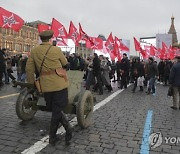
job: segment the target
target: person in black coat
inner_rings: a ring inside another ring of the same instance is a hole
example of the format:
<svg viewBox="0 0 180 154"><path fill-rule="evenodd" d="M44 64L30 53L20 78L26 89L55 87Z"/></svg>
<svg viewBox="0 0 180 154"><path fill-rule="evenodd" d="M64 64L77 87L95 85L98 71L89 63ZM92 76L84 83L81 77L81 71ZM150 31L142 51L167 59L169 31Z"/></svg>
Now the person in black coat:
<svg viewBox="0 0 180 154"><path fill-rule="evenodd" d="M122 58L120 68L121 80L120 87L117 87L121 89L124 88L126 89L127 87L128 78L129 74L129 70L130 64L126 53L123 54L123 60Z"/></svg>
<svg viewBox="0 0 180 154"><path fill-rule="evenodd" d="M117 67L114 59L111 64L111 69L110 74L112 75L113 81L111 82L115 82L116 80L115 74L117 69Z"/></svg>
<svg viewBox="0 0 180 154"><path fill-rule="evenodd" d="M167 60L165 60L164 71L164 86L167 86L168 80L169 82L169 77L171 66L170 62Z"/></svg>
<svg viewBox="0 0 180 154"><path fill-rule="evenodd" d="M159 76L159 80L158 78L159 82L163 83L164 81L164 68L165 64L163 60L162 58L158 65Z"/></svg>
<svg viewBox="0 0 180 154"><path fill-rule="evenodd" d="M5 66L5 62L2 50L0 48L0 87L4 86L3 85L2 79L3 77L3 71Z"/></svg>
<svg viewBox="0 0 180 154"><path fill-rule="evenodd" d="M156 80L158 77L158 73L159 75L158 71L157 64L155 63L153 58L151 57L150 56L148 60L149 62L147 66L147 78L149 82L147 93L148 94L152 93L151 92L151 89L153 94L154 96L155 94L155 90L156 92L155 85Z"/></svg>
<svg viewBox="0 0 180 154"><path fill-rule="evenodd" d="M99 59L97 54L95 53L94 52L93 67L93 72L95 77L97 81L96 85L95 85L94 89L96 92L98 88L99 90L99 94L102 95L103 93L102 77L101 74L102 76L101 71L101 63L100 59Z"/></svg>
<svg viewBox="0 0 180 154"><path fill-rule="evenodd" d="M117 81L120 81L120 71L121 61L118 60L116 63L116 67L117 77Z"/></svg>
<svg viewBox="0 0 180 154"><path fill-rule="evenodd" d="M173 88L173 106L171 106L171 108L176 110L179 109L180 109L180 56L176 56L178 57L175 57L176 61L177 61L172 67L170 71L169 80L170 87L171 85Z"/></svg>
<svg viewBox="0 0 180 154"><path fill-rule="evenodd" d="M1 61L2 59L2 67L1 65L2 68L0 69L3 69L3 73L5 78L5 84L9 84L8 80L8 76L6 64L7 56L5 52L6 52L6 50L5 48L1 49L0 53L1 51L2 54Z"/></svg>
<svg viewBox="0 0 180 154"><path fill-rule="evenodd" d="M139 77L143 77L145 73L144 66L144 65L140 60L140 58L137 58L136 64L135 62L134 65L133 72L134 86L132 90L133 94L135 92L137 85L137 81ZM143 91L143 87L141 84L140 89L140 91Z"/></svg>
<svg viewBox="0 0 180 154"><path fill-rule="evenodd" d="M133 78L135 66L137 62L137 60L138 59L134 58L130 61L130 83L134 83L134 76Z"/></svg>

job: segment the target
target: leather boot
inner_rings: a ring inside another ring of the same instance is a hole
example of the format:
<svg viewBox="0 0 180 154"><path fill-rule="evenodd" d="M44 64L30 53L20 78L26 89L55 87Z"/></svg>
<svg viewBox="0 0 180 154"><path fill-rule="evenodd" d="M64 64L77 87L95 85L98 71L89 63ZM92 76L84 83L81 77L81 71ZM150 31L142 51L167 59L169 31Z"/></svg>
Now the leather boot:
<svg viewBox="0 0 180 154"><path fill-rule="evenodd" d="M103 95L103 87L101 85L99 88L99 95Z"/></svg>
<svg viewBox="0 0 180 154"><path fill-rule="evenodd" d="M51 119L51 122L49 136L49 144L53 145L53 147L58 140L58 138L56 134L58 128L59 122L59 120L57 119Z"/></svg>
<svg viewBox="0 0 180 154"><path fill-rule="evenodd" d="M108 92L111 92L113 90L111 85L107 85L106 88L107 86Z"/></svg>
<svg viewBox="0 0 180 154"><path fill-rule="evenodd" d="M140 91L143 91L143 86L140 86Z"/></svg>
<svg viewBox="0 0 180 154"><path fill-rule="evenodd" d="M60 121L64 128L65 128L66 132L65 139L65 143L66 145L70 145L70 141L72 138L72 131L73 131L72 127L66 117L63 111L60 112L62 112L62 116L61 121Z"/></svg>

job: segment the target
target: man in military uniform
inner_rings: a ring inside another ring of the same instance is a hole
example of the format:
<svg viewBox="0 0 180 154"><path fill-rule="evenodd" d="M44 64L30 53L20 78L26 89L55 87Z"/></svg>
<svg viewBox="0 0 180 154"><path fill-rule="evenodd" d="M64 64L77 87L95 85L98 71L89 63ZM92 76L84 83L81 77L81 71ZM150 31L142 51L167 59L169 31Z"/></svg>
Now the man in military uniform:
<svg viewBox="0 0 180 154"><path fill-rule="evenodd" d="M61 77L56 74L55 69L60 68L61 68L67 65L67 61L65 57L60 48L57 47L52 45L49 41L49 39L53 36L53 32L52 30L48 30L40 33L39 35L42 41L42 44L38 45L37 47L33 48L29 57L26 65L27 81L32 84L34 83L35 79L34 75L36 71L40 72L41 65L42 65L42 69L40 75L40 81L41 89L44 94L45 102L46 100L46 105L52 112L52 113L49 136L49 143L53 145L58 141L58 138L56 134L58 127L59 123L61 123L65 129L66 131L65 139L66 145L69 145L70 141L72 137L72 128L65 116L63 112L63 110L66 106L68 102L68 81L64 79L66 78ZM47 52L48 48L50 50ZM42 64L43 61L43 65Z"/></svg>

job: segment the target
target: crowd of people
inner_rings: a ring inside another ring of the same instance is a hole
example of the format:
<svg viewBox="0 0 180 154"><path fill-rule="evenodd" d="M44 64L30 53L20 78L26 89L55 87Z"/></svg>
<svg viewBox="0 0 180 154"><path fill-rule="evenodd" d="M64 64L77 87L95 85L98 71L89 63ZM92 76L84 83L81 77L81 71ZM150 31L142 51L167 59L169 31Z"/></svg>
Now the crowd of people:
<svg viewBox="0 0 180 154"><path fill-rule="evenodd" d="M70 55L66 55L54 44L50 43L50 39L53 35L53 31L49 30L40 33L40 37L43 43L37 46L38 47L33 48L29 57L25 54L13 56L8 55L5 48L0 50L0 86L3 87L3 76L5 84L9 84L10 82L9 78L11 78L13 86L17 86L15 81L26 82L33 84L38 80L34 74L38 73L41 92L43 92L46 104L46 108L52 112L49 135L49 143L54 146L58 140L57 131L60 122L66 131L65 140L66 145L69 145L72 138L72 134L73 130L63 111L63 109L68 105L68 87L69 83L65 74L63 76L61 70L75 70L84 71L85 90L92 90L99 93L99 95L103 95L105 90L109 92L113 91L112 82L117 82L118 88L121 89L127 89L129 83L133 84L132 92L135 93L138 86L141 92L145 91L148 95L151 94L156 95L156 85L157 81L165 86L170 85L172 88L173 104L172 109L176 110L180 109L180 57L177 57L173 62L167 59L166 60L162 60L158 63L150 56L147 61L142 61L139 57L129 60L126 53L123 54L121 61L111 61L102 55L98 55L95 53L91 56L85 59L80 55L74 53ZM13 76L13 67L15 67L17 71L16 77ZM61 73L59 74L56 72L57 68Z"/></svg>
<svg viewBox="0 0 180 154"><path fill-rule="evenodd" d="M128 84L131 83L133 84L132 93L136 93L136 88L139 87L140 92L146 91L145 92L148 96L149 94L156 95L157 86L155 85L158 83L164 86L173 86L173 106L170 107L173 109L180 109L180 102L179 98L180 92L180 68L179 64L180 60L180 57L177 56L174 60L166 59L162 59L158 62L153 59L155 58L150 57L145 61L140 59L139 57L129 60L125 52L121 61L111 61L106 57L102 55L98 56L95 52L92 56L87 58L86 60L76 54L71 55L67 58L69 62L69 70L78 70L85 71L84 78L86 82L85 86L87 90L92 90L99 93L101 95L103 94L105 89L107 89L109 93L113 90L112 85L111 87L112 82L118 82L118 88L122 89L126 89Z"/></svg>
<svg viewBox="0 0 180 154"><path fill-rule="evenodd" d="M168 59L163 60L161 59L158 64L151 56L146 62L142 60L138 57L129 60L127 55L125 52L121 61L110 61L108 57L104 57L103 55L99 55L99 56L95 53L91 56L84 58L80 55L76 53L70 55L66 54L67 62L68 60L68 65L67 70L77 70L84 71L84 75L85 85L86 90L91 90L99 93L101 96L107 88L108 93L114 90L111 85L112 82L118 82L118 88L122 89L126 89L129 83L133 83L132 93L135 93L137 87L140 87L139 91L143 91L146 86L146 93L156 95L156 89L155 84L158 82L164 86L168 86L169 82L169 77L171 68L174 62ZM28 58L27 54L20 54L13 56L8 55L5 48L0 50L0 88L5 84L9 84L10 82L9 77L12 83L13 87L16 87L15 81L26 82L26 69L25 71L26 63ZM13 67L15 67L17 72L16 78L13 74ZM4 78L4 84L3 81L3 76Z"/></svg>
<svg viewBox="0 0 180 154"><path fill-rule="evenodd" d="M26 54L11 55L6 52L8 51L4 48L2 49L0 49L0 87L3 87L4 84L10 84L10 78L14 88L15 86L16 88L15 81L25 82L26 80L26 73L25 69L26 63L28 58ZM13 75L14 73L14 69L12 68L16 68L17 74L18 75ZM3 79L4 77L4 81L3 83Z"/></svg>
<svg viewBox="0 0 180 154"><path fill-rule="evenodd" d="M169 78L171 67L173 66L173 62L168 59L163 60L161 59L158 64L151 56L147 61L140 60L139 57L129 60L125 52L121 61L110 61L108 57L104 57L103 55L99 55L99 56L95 53L91 56L85 59L79 54L74 53L70 55L66 55L68 63L68 70L79 70L84 71L84 79L86 82L85 86L87 90L92 90L99 93L101 96L106 88L110 93L113 89L110 82L118 82L118 88L122 89L126 89L129 83L133 83L132 93L135 93L137 87L140 86L140 91L144 91L144 87L147 87L146 92L147 94L151 94L155 95L156 91L155 85L157 81L164 86L168 86L169 82ZM0 88L5 84L9 84L10 82L9 78L11 79L14 87L16 88L15 81L26 82L26 73L25 68L27 60L28 59L27 54L20 54L13 56L8 55L5 48L0 50ZM17 73L16 77L12 75L14 71L12 67L16 67ZM5 82L2 81L3 77Z"/></svg>
<svg viewBox="0 0 180 154"><path fill-rule="evenodd" d="M151 57L147 61L142 60L138 57L129 60L125 52L121 61L110 61L108 57L104 57L103 55L99 55L99 56L95 53L91 56L86 59L82 58L83 57L79 55L75 53L67 57L69 64L68 70L80 70L85 72L84 77L86 90L93 90L94 92L98 92L101 96L106 88L110 93L113 89L110 83L114 82L118 82L118 88L122 89L126 89L129 83L133 83L132 91L134 94L138 86L140 91L144 91L145 86L146 88L145 93L150 94L156 95L156 83L158 82L164 86L169 86L169 77L171 68L175 61L168 59L162 60L162 59L158 62Z"/></svg>

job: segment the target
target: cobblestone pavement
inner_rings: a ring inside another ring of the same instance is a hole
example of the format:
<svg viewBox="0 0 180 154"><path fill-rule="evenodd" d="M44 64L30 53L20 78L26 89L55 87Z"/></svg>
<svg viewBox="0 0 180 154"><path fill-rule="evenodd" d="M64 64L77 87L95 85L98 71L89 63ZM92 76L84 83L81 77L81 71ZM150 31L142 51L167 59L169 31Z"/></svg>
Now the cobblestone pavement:
<svg viewBox="0 0 180 154"><path fill-rule="evenodd" d="M37 153L40 154L65 154L71 153L84 154L88 153L121 154L136 154L140 153L146 117L148 110L153 110L151 133L161 132L162 136L162 144L158 147L154 148L150 148L150 154L180 154L180 141L178 137L180 138L180 111L174 111L169 107L172 105L171 98L166 97L167 91L167 87L163 87L162 85L157 85L157 96L150 95L146 95L145 92L141 92L131 93L132 87L129 87L105 105L100 108L93 113L93 120L91 126L86 129L82 129L78 126L75 126L71 146L64 146L64 135L62 135L62 139L57 143L55 147L49 145ZM0 118L0 154L19 154L26 149L32 146L42 138L48 134L51 113L38 111L33 119L27 122L23 122L17 118L15 110L15 102L18 96L11 96L13 97L0 98L0 107L1 111ZM9 85L5 85L0 91L0 97L6 95L19 92L19 88L13 88ZM97 101L96 103L100 102L112 93L105 92L105 94L100 96L95 94ZM114 93L117 89L117 85L114 83ZM69 115L68 117L70 120L73 116ZM167 144L165 138L165 137L169 139Z"/></svg>

